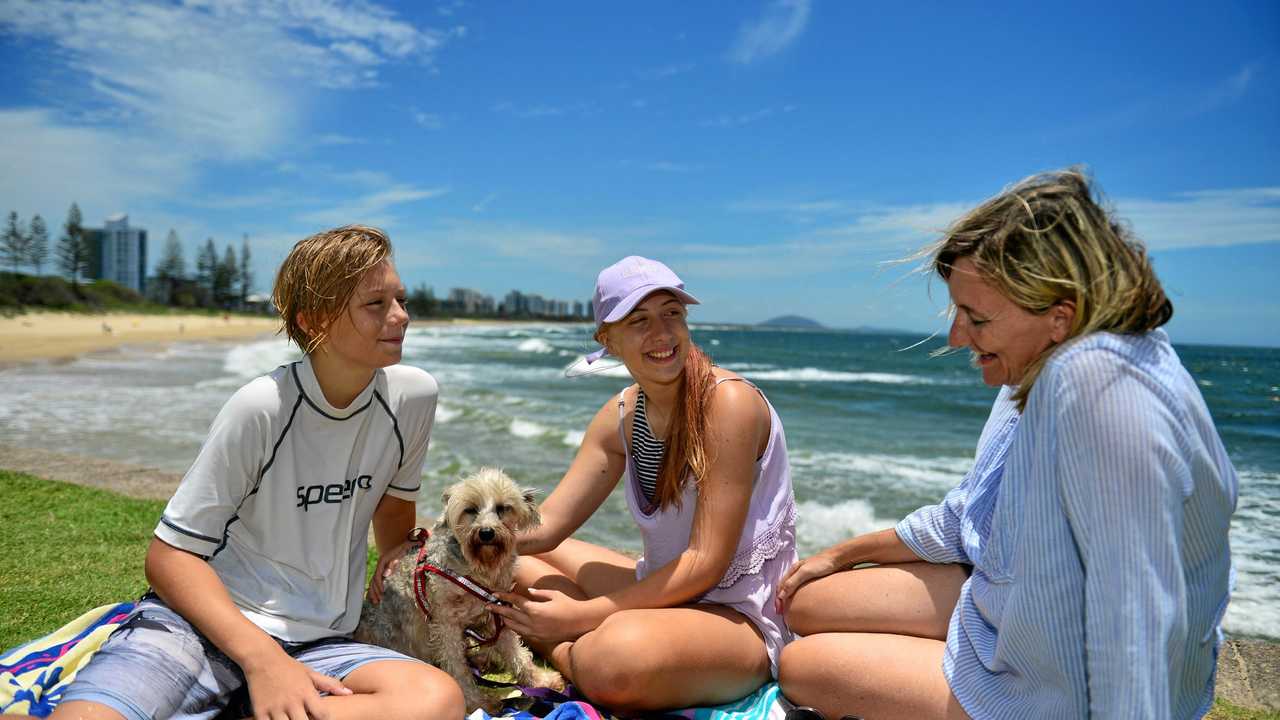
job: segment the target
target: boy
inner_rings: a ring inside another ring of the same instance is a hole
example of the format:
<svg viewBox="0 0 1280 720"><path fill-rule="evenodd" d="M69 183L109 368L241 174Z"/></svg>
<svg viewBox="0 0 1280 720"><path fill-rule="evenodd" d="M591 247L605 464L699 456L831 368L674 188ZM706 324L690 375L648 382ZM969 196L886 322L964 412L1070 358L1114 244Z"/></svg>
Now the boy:
<svg viewBox="0 0 1280 720"><path fill-rule="evenodd" d="M461 718L464 713L460 688L444 672L392 651L350 640L359 618L370 523L381 558L370 594L379 595L382 574L415 524L415 502L437 400L438 386L427 372L398 364L409 319L387 236L372 227L348 226L308 237L295 246L278 271L273 298L289 337L305 351L304 358L246 384L221 409L199 454L163 513L146 556L146 576L153 589L68 688L53 720L86 719L213 718L223 711L232 692L246 685L255 719Z"/></svg>

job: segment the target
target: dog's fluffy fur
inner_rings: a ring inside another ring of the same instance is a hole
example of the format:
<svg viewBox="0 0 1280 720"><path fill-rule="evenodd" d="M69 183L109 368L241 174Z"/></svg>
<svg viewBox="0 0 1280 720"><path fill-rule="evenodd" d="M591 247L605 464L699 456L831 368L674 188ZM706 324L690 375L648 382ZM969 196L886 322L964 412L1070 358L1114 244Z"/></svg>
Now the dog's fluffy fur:
<svg viewBox="0 0 1280 720"><path fill-rule="evenodd" d="M424 617L415 602L413 576L417 559L417 547L409 549L384 583L383 598L378 606L366 601L355 636L357 640L387 647L420 659L446 671L460 684L469 711L480 706L493 714L500 705L500 699L488 696L477 686L470 665L486 670L507 669L519 684L563 689L560 673L534 665L531 654L513 630L505 627L495 643L474 650L464 632L470 627L487 639L493 635L494 619L481 600L434 573L425 573L430 620ZM493 592L512 588L517 532L540 523L532 492L520 489L502 470L484 468L447 489L443 497L444 509L427 542L426 562L471 578Z"/></svg>

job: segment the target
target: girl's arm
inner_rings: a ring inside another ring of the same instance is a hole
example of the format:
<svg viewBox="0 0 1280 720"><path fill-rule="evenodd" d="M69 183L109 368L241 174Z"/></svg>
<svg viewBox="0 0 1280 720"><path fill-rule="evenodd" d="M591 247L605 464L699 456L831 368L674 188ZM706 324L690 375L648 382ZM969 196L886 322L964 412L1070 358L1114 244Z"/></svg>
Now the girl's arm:
<svg viewBox="0 0 1280 720"><path fill-rule="evenodd" d="M716 586L734 556L749 508L757 451L769 434L769 416L766 404L753 388L735 382L718 385L710 411L710 468L700 487L688 548L675 559L638 582L608 595L578 601L556 591L532 589L533 601L513 594L498 594L516 607L493 609L507 618L519 633L546 640L574 639L593 629L612 613L625 609L672 607L691 601ZM603 495L590 508L597 507Z"/></svg>
<svg viewBox="0 0 1280 720"><path fill-rule="evenodd" d="M625 468L625 456L618 433L618 411L616 396L604 404L589 424L580 447L570 467L556 487L540 506L541 524L523 533L519 539L518 550L521 555L533 555L553 550L581 526L601 505L616 485Z"/></svg>

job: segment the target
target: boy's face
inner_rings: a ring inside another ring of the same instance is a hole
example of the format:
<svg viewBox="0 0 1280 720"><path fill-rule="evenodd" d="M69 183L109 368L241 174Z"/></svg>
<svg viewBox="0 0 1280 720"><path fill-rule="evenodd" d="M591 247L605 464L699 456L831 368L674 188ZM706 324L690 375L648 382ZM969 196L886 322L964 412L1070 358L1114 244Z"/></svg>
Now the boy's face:
<svg viewBox="0 0 1280 720"><path fill-rule="evenodd" d="M406 291L393 265L388 261L384 261L366 272L346 308L332 324L327 340L320 350L354 369L373 370L395 364L401 361L403 340L409 323L409 316L404 306Z"/></svg>

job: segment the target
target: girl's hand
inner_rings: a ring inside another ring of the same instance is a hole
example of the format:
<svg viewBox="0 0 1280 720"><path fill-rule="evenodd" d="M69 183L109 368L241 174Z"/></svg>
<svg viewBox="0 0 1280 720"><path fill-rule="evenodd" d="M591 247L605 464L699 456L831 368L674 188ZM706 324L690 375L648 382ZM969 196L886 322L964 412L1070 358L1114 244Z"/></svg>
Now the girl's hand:
<svg viewBox="0 0 1280 720"><path fill-rule="evenodd" d="M559 591L532 588L528 590L530 597L512 592L495 593L506 605L488 605L489 609L502 617L507 625L524 638L542 644L551 645L574 640L597 626L599 621L592 618L586 602L577 600Z"/></svg>
<svg viewBox="0 0 1280 720"><path fill-rule="evenodd" d="M778 586L775 593L775 611L780 614L784 613L788 604L798 589L806 583L845 569L850 565L837 559L832 547L793 564Z"/></svg>

